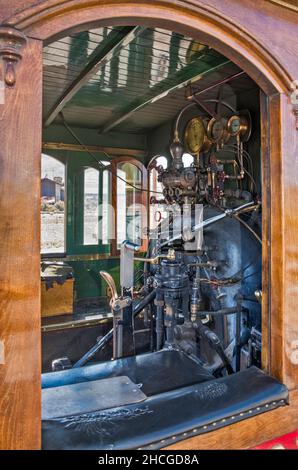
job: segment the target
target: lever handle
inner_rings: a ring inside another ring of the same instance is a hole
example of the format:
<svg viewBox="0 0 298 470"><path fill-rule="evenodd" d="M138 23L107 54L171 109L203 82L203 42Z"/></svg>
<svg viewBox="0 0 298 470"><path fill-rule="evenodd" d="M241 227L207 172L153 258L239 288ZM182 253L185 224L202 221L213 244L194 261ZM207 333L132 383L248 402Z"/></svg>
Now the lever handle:
<svg viewBox="0 0 298 470"><path fill-rule="evenodd" d="M112 296L110 302L111 307L118 298L118 295L117 290L114 279L113 278L108 272L104 271L100 271L100 276L103 278L110 288L112 293Z"/></svg>

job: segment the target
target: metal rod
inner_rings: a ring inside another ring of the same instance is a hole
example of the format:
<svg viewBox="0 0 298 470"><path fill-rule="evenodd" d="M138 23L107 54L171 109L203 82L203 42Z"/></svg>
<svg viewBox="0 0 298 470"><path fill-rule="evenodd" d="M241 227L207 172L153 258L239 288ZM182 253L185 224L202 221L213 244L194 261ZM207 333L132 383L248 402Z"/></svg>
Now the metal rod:
<svg viewBox="0 0 298 470"><path fill-rule="evenodd" d="M137 303L133 308L133 316L135 316L139 314L147 305L155 299L156 295L156 290L153 290L144 298Z"/></svg>
<svg viewBox="0 0 298 470"><path fill-rule="evenodd" d="M248 229L257 240L260 244L262 244L262 240L261 239L251 227L237 215L233 215L233 217L237 220L244 226Z"/></svg>
<svg viewBox="0 0 298 470"><path fill-rule="evenodd" d="M107 345L113 337L113 328L98 342L81 358L74 364L72 368L76 368L84 366L96 353L103 349L103 347Z"/></svg>
<svg viewBox="0 0 298 470"><path fill-rule="evenodd" d="M210 109L208 105L207 106L203 100L201 100L195 96L192 97L192 98L195 103L207 114L213 118L217 119L219 118L218 114L211 109Z"/></svg>
<svg viewBox="0 0 298 470"><path fill-rule="evenodd" d="M241 211L245 209L245 212L247 212L249 207L253 206L252 211L254 207L255 206L254 201L252 201L240 206L233 209L228 209L218 215L205 220L194 226L190 229L194 232L205 227L218 221L228 216L232 216L238 219L238 214L242 212ZM182 238L182 233L180 233L166 241L160 245L162 247L167 245L178 239ZM253 232L256 237L260 240L259 238L248 225L247 228L249 227L249 230ZM244 222L240 218L239 221ZM243 223L246 225L248 224Z"/></svg>
<svg viewBox="0 0 298 470"><path fill-rule="evenodd" d="M226 78L216 82L213 84L203 89L193 93L192 96L197 96L209 91L228 82L241 76L246 74L246 72L242 71L241 71L227 77Z"/></svg>
<svg viewBox="0 0 298 470"><path fill-rule="evenodd" d="M208 315L213 316L220 316L225 315L236 314L238 311L238 306L236 306L234 307L226 308L218 310L212 311L200 311L198 312L200 317L204 317Z"/></svg>
<svg viewBox="0 0 298 470"><path fill-rule="evenodd" d="M76 144L72 144L59 142L43 142L42 146L43 150L58 150L76 152L86 152L86 150L96 153L107 153L113 156L123 156L123 154L130 156L146 156L146 151L142 149L131 149L111 147L88 145L84 146Z"/></svg>

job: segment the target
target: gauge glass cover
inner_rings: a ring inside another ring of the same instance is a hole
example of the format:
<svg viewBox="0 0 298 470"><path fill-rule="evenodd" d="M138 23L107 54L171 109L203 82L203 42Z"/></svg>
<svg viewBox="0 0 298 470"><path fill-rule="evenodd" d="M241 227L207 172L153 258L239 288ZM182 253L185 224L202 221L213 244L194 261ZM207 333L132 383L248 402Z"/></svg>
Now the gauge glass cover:
<svg viewBox="0 0 298 470"><path fill-rule="evenodd" d="M195 117L189 121L186 127L185 134L185 142L189 153L194 154L198 154L202 148L205 140L205 128L203 120L199 117Z"/></svg>

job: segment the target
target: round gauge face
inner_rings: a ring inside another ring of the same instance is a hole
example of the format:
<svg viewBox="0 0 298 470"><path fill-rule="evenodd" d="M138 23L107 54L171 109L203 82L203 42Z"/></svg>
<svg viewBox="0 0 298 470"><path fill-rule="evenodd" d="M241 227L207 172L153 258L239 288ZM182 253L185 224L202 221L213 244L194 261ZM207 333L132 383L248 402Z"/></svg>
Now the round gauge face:
<svg viewBox="0 0 298 470"><path fill-rule="evenodd" d="M186 127L185 134L185 143L190 154L198 154L202 148L204 143L205 137L205 127L203 121L199 116L195 118L191 119L188 123Z"/></svg>
<svg viewBox="0 0 298 470"><path fill-rule="evenodd" d="M234 115L229 119L227 127L229 132L232 136L235 136L239 134L241 130L241 120L240 116Z"/></svg>
<svg viewBox="0 0 298 470"><path fill-rule="evenodd" d="M251 124L251 117L249 111L246 110L236 115L232 115L228 120L227 125L227 130L230 136L238 136L242 142L246 142L250 137L252 125Z"/></svg>
<svg viewBox="0 0 298 470"><path fill-rule="evenodd" d="M222 120L220 119L212 118L209 122L207 130L207 133L210 140L214 143L218 143L223 138L224 134L224 124Z"/></svg>

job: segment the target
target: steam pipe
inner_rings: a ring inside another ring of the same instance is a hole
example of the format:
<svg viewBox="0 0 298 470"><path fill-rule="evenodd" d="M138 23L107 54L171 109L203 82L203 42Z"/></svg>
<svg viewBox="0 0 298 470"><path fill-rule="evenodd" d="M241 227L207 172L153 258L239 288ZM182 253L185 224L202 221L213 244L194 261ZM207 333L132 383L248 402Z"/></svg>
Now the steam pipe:
<svg viewBox="0 0 298 470"><path fill-rule="evenodd" d="M213 316L218 316L225 315L236 314L238 311L238 306L233 307L227 308L226 308L213 311L199 311L198 313L200 317L204 317L208 315Z"/></svg>
<svg viewBox="0 0 298 470"><path fill-rule="evenodd" d="M242 219L238 219L238 215L245 209L246 213L250 207L250 210L255 210L255 205L253 201L252 201L240 206L233 209L228 209L221 213L215 216L205 220L194 226L190 229L194 232L218 221L228 216L236 218L240 222L244 224L253 233L260 243L262 243L260 239L246 223L242 221ZM182 234L180 233L168 240L161 244L161 247L165 246L174 241L178 239L182 238Z"/></svg>

